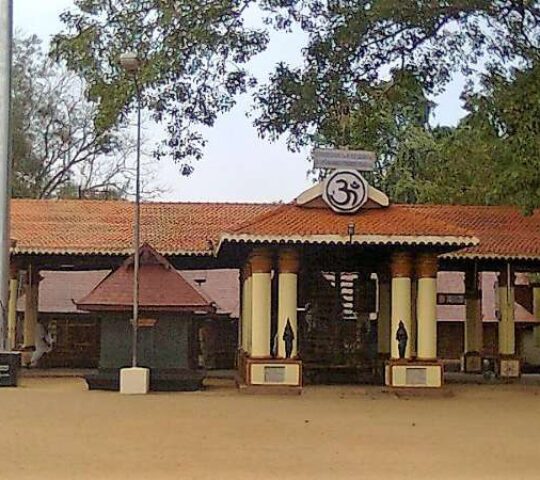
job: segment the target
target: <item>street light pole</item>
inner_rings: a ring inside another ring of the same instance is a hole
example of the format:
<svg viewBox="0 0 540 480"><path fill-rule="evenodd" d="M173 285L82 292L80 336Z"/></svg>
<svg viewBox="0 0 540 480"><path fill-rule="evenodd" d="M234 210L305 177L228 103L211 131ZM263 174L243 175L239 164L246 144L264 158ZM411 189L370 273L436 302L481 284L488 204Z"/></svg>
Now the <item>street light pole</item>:
<svg viewBox="0 0 540 480"><path fill-rule="evenodd" d="M125 53L120 56L120 64L127 72L133 75L136 90L137 116L136 158L135 198L134 213L133 239L134 261L133 286L133 307L132 330L132 367L136 369L138 361L137 349L138 339L139 299L139 281L140 259L139 255L140 245L140 165L141 143L141 94L137 76L140 66L140 62L135 53Z"/></svg>
<svg viewBox="0 0 540 480"><path fill-rule="evenodd" d="M11 102L11 68L13 21L13 0L0 0L0 352L6 349L6 333L8 310L8 284L10 276L10 228L11 166L10 149L11 139L10 124Z"/></svg>
<svg viewBox="0 0 540 480"><path fill-rule="evenodd" d="M133 317L132 340L132 367L137 367L137 348L139 309L139 281L140 259L139 251L140 249L140 161L141 139L141 99L140 90L136 75L134 78L136 90L137 102L137 124L136 147L136 186L135 205L134 228L134 266L133 299Z"/></svg>

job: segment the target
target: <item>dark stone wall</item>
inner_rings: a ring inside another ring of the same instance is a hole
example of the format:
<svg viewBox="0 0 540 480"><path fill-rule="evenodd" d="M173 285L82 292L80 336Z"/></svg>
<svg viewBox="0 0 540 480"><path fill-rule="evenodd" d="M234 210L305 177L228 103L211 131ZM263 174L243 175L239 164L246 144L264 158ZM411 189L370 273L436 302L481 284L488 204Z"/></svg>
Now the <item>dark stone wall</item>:
<svg viewBox="0 0 540 480"><path fill-rule="evenodd" d="M151 368L189 368L190 344L189 340L191 321L190 316L174 315L145 315L145 317L157 318L157 321L153 327L141 327L138 331L138 362L139 366ZM100 368L119 368L131 366L131 344L132 332L129 320L129 315L111 314L102 316L101 323L101 343Z"/></svg>

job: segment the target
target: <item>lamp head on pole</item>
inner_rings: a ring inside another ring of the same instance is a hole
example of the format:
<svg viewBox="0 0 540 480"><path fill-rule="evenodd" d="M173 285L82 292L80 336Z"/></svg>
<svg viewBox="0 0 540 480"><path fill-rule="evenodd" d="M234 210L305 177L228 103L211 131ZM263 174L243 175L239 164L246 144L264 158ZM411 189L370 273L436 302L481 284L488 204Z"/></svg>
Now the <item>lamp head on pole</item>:
<svg viewBox="0 0 540 480"><path fill-rule="evenodd" d="M141 64L140 60L135 52L128 52L121 54L119 58L119 62L122 68L126 71L130 73L137 73L140 68Z"/></svg>
<svg viewBox="0 0 540 480"><path fill-rule="evenodd" d="M353 237L355 234L355 224L353 223L349 223L347 228L347 232L349 236L349 244L352 244Z"/></svg>

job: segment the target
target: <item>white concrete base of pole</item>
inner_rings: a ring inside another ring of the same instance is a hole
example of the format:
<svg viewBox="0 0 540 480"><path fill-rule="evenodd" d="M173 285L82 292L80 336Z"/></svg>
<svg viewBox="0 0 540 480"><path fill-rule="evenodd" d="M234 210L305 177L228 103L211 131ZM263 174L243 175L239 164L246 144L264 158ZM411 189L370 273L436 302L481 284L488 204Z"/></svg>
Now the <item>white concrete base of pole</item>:
<svg viewBox="0 0 540 480"><path fill-rule="evenodd" d="M129 368L124 368L120 370L120 393L123 394L133 395L142 394L147 394L149 390L150 378L150 371L148 368L134 367Z"/></svg>

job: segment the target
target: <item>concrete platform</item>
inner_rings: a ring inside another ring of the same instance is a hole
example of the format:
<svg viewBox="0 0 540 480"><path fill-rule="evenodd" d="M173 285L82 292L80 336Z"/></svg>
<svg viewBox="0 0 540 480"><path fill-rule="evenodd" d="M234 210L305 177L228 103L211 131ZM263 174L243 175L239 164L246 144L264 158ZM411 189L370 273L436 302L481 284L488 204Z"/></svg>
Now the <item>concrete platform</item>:
<svg viewBox="0 0 540 480"><path fill-rule="evenodd" d="M206 375L205 370L171 369L150 369L150 391L194 391L203 389L203 381ZM120 373L119 369L103 369L84 377L88 386L89 390L102 390L119 391L120 387Z"/></svg>

